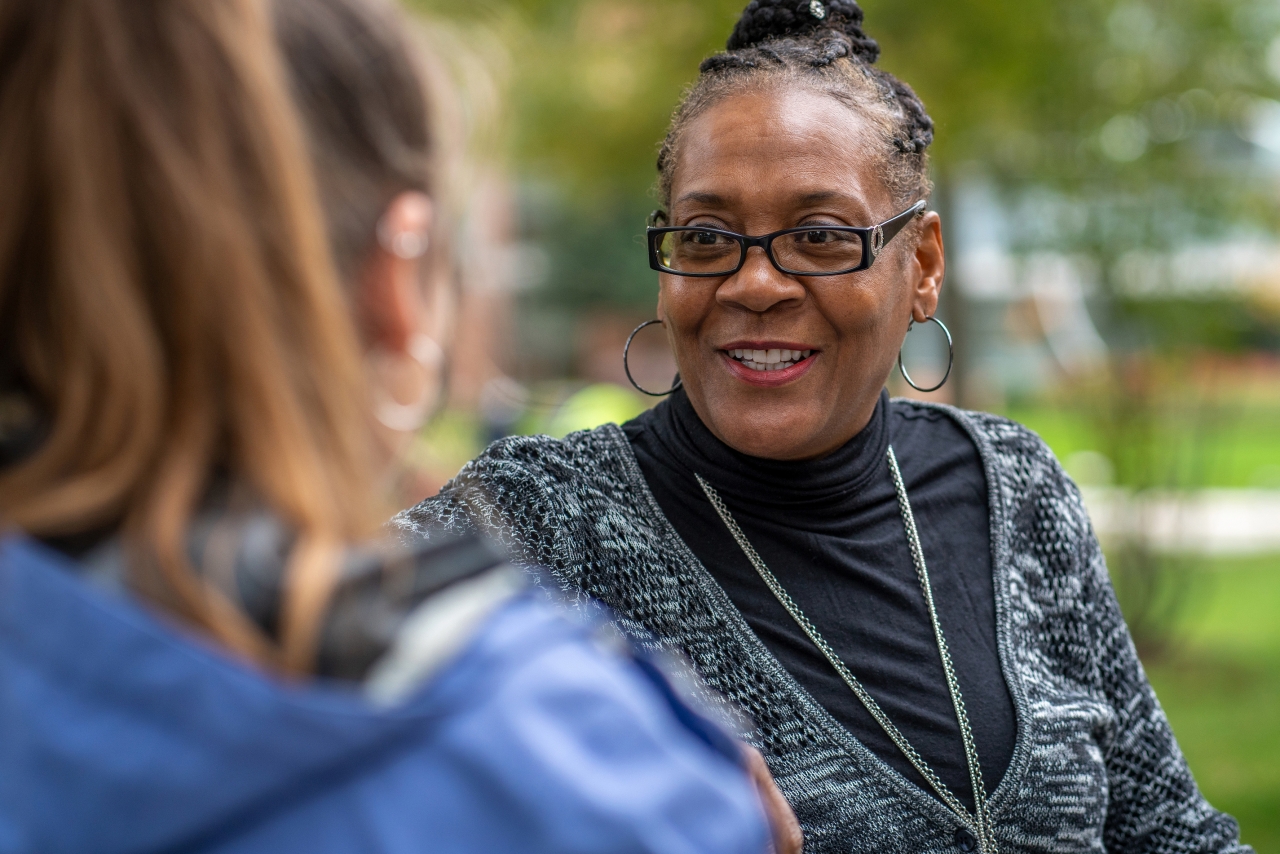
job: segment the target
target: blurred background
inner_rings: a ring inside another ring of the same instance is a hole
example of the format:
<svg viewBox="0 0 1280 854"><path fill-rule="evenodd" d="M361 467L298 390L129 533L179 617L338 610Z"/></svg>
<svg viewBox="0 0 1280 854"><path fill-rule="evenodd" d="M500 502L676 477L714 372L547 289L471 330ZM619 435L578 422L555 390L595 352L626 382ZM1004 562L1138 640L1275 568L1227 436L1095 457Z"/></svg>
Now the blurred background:
<svg viewBox="0 0 1280 854"><path fill-rule="evenodd" d="M938 399L1009 415L1039 431L1083 488L1141 653L1201 785L1215 804L1240 818L1246 843L1280 853L1280 3L1275 0L863 0L868 30L884 46L883 65L916 87L937 122L934 204L944 218L951 267L941 315L957 335L958 369ZM422 475L405 500L428 494L493 439L516 433L564 433L632 417L652 402L627 387L620 357L629 330L655 315L656 275L648 270L642 238L646 216L656 206L654 160L671 111L703 58L722 45L746 0L409 0L435 27L436 54L467 94L450 108L468 164L451 178L461 225L455 234L462 308L449 408L427 430L418 459ZM642 385L664 388L675 371L660 331L638 338L632 364ZM908 366L924 385L944 368L945 352L936 331L921 329L908 344Z"/></svg>

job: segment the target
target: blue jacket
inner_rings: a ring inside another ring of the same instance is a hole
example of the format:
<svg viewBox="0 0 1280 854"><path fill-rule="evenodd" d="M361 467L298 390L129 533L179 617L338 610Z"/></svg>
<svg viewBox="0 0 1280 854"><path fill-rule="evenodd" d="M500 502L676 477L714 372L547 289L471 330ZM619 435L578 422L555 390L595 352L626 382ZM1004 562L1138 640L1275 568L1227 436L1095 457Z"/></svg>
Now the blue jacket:
<svg viewBox="0 0 1280 854"><path fill-rule="evenodd" d="M349 686L289 687L248 669L168 626L131 600L111 595L80 579L67 559L19 536L0 539L0 853L9 854L184 852L622 852L763 852L768 833L755 795L731 751L726 751L646 669L603 652L589 632L530 596L517 597L488 619L469 646L406 703L379 710Z"/></svg>

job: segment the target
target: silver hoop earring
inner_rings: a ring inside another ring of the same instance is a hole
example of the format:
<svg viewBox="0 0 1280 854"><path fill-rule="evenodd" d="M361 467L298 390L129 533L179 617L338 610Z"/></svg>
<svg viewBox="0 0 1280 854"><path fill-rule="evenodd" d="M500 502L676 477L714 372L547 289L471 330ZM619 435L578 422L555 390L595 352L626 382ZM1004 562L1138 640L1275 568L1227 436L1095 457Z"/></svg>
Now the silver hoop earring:
<svg viewBox="0 0 1280 854"><path fill-rule="evenodd" d="M411 404L402 404L394 400L382 389L375 385L374 392L374 415L381 424L393 432L414 433L425 425L436 405L429 394L424 393L422 399ZM445 361L445 355L438 342L424 334L417 334L410 342L408 353L429 377L440 373ZM431 385L428 381L428 392Z"/></svg>
<svg viewBox="0 0 1280 854"><path fill-rule="evenodd" d="M428 235L411 231L403 231L393 234L384 216L377 224L377 235L379 244L384 250L405 261L411 261L418 260L425 256L430 246L430 240Z"/></svg>
<svg viewBox="0 0 1280 854"><path fill-rule="evenodd" d="M935 386L931 388L923 388L914 382L904 365L902 352L899 353L898 364L901 373L906 382L913 388L922 393L931 393L940 390L948 381L954 367L955 355L954 341L951 333L946 325L935 317L928 317L925 323L932 322L938 325L946 335L949 351L949 361L946 373L941 381ZM912 320L908 329L908 335L914 327L916 321Z"/></svg>
<svg viewBox="0 0 1280 854"><path fill-rule="evenodd" d="M675 393L682 388L682 381L678 374L670 390L658 393L652 392L641 387L633 377L629 367L629 350L634 340L640 332L649 327L664 322L656 319L642 324L633 331L627 341L624 350L624 370L631 385L641 393L651 397L665 397Z"/></svg>

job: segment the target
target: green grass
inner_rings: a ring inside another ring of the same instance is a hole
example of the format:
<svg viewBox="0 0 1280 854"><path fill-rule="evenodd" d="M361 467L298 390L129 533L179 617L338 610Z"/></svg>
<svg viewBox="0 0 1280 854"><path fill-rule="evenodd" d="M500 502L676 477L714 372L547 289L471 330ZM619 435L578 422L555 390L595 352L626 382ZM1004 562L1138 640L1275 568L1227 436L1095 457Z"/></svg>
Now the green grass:
<svg viewBox="0 0 1280 854"><path fill-rule="evenodd" d="M1280 420L1280 409L1272 402L1255 403L1246 401L1208 413L1173 407L1153 420L1148 447L1154 449L1159 461L1156 465L1162 479L1174 472L1174 482L1152 485L1171 486L1236 488L1280 488L1280 432L1274 427ZM1107 438L1101 434L1099 425L1082 406L1016 405L1002 413L1036 431L1065 463L1079 451L1106 452Z"/></svg>
<svg viewBox="0 0 1280 854"><path fill-rule="evenodd" d="M1215 806L1234 815L1241 823L1243 841L1254 846L1260 854L1280 854L1280 557L1225 561L1197 573L1175 649L1162 660L1148 664L1148 672L1201 789Z"/></svg>

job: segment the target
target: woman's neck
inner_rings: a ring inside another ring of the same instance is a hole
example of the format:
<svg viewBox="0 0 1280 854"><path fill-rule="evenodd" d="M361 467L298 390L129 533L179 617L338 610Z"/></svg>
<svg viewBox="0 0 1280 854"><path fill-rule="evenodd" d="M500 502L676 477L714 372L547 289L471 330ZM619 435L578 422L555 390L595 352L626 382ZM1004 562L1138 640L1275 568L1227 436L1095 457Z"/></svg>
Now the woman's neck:
<svg viewBox="0 0 1280 854"><path fill-rule="evenodd" d="M716 438L698 416L686 395L682 391L643 418L676 467L702 475L728 497L739 501L802 507L808 512L823 513L836 510L843 499L854 497L883 467L888 443L887 394L882 394L866 426L836 451L820 459L801 461L770 460L743 454Z"/></svg>

